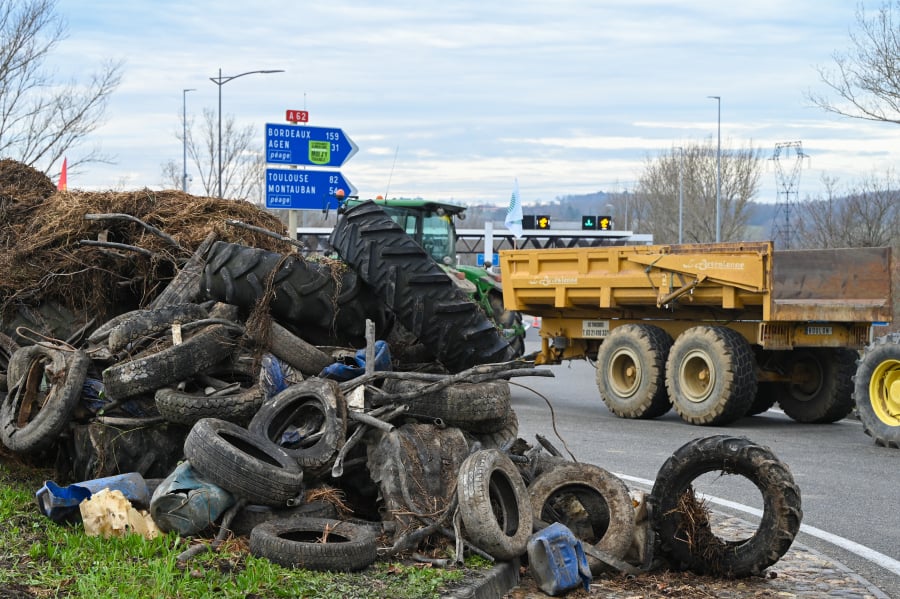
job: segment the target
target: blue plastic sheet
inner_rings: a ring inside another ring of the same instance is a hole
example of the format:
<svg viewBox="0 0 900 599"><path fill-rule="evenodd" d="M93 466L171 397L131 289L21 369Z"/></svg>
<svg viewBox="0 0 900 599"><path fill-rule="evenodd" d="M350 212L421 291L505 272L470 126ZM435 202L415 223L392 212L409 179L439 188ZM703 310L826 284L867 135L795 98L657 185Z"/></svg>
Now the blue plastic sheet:
<svg viewBox="0 0 900 599"><path fill-rule="evenodd" d="M365 349L361 349L356 352L354 359L356 365L337 362L325 367L318 377L333 379L341 382L351 380L365 373L366 361L366 353ZM375 354L373 367L375 371L388 371L392 370L392 363L388 343L383 340L379 340L374 343Z"/></svg>

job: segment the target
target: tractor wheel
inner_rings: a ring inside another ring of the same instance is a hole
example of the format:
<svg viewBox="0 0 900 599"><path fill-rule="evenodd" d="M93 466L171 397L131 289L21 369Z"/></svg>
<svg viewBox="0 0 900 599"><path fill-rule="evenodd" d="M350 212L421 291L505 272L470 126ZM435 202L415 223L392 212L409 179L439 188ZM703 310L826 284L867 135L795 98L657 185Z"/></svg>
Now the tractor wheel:
<svg viewBox="0 0 900 599"><path fill-rule="evenodd" d="M375 202L364 202L347 210L339 219L329 241L344 260L354 267L362 280L366 282L403 325L421 341L434 348L440 362L451 372L459 372L478 364L510 361L515 358L515 351L478 306L463 291L458 288L439 265Z"/></svg>
<svg viewBox="0 0 900 599"><path fill-rule="evenodd" d="M866 433L874 439L877 445L900 449L900 334L894 333L875 339L866 349L859 363L853 380L855 385L854 396L859 417Z"/></svg>
<svg viewBox="0 0 900 599"><path fill-rule="evenodd" d="M756 393L757 385L754 357L749 344L739 333L725 327L697 326L687 330L678 337L671 348L667 362L666 385L675 410L683 420L692 424L703 425L723 425L734 421L746 415Z"/></svg>
<svg viewBox="0 0 900 599"><path fill-rule="evenodd" d="M665 366L672 344L672 338L662 329L656 326L628 324L615 328L602 342L597 357L596 380L602 399L612 413L622 418L654 418L668 412L671 406L665 387Z"/></svg>
<svg viewBox="0 0 900 599"><path fill-rule="evenodd" d="M830 423L842 419L852 411L853 403L853 386L852 377L856 369L857 353L851 350L836 348L812 348L791 352L787 366L790 382L778 384L774 387L776 398L782 410L794 420L806 423Z"/></svg>

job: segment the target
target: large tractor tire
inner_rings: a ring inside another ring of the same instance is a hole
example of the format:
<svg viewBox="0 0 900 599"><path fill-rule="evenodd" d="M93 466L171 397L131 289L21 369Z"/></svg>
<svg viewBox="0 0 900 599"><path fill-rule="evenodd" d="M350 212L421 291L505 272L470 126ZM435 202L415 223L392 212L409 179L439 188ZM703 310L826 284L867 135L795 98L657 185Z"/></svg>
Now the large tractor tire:
<svg viewBox="0 0 900 599"><path fill-rule="evenodd" d="M859 361L853 380L855 386L853 396L855 400L858 414L866 433L874 439L877 445L900 449L900 334L893 333L875 339L866 349Z"/></svg>
<svg viewBox="0 0 900 599"><path fill-rule="evenodd" d="M596 367L596 380L602 399L612 413L623 418L651 419L664 414L671 408L665 385L665 365L673 342L671 336L657 326L629 324L614 328L603 341L598 352Z"/></svg>
<svg viewBox="0 0 900 599"><path fill-rule="evenodd" d="M767 448L742 437L712 436L693 440L680 448L660 467L650 496L652 525L656 532L663 554L676 568L690 570L698 574L736 578L759 575L787 552L800 528L802 517L800 492L788 467ZM749 538L738 540L726 540L717 536L707 517L692 510L685 494L693 492L693 481L708 472L742 476L754 484L762 495L764 507L758 528Z"/></svg>
<svg viewBox="0 0 900 599"><path fill-rule="evenodd" d="M855 371L858 355L855 351L839 348L813 348L792 351L788 359L786 371L791 382L774 384L774 390L778 404L787 415L798 422L809 423L830 423L845 418L853 409L853 385L852 378Z"/></svg>
<svg viewBox="0 0 900 599"><path fill-rule="evenodd" d="M357 345L365 343L365 321L370 318L375 324L377 337L382 338L389 333L392 319L382 304L352 270L336 265L308 261L293 255L284 255L238 244L217 242L212 246L202 280L204 298L214 299L236 305L246 311L252 310L265 294L270 284L273 292L269 308L273 317L283 325L299 331L302 338L316 345L334 345L336 339L342 343Z"/></svg>
<svg viewBox="0 0 900 599"><path fill-rule="evenodd" d="M754 357L749 344L739 333L725 327L707 326L696 326L687 330L678 337L671 348L667 362L666 386L675 410L683 420L692 424L703 425L724 425L743 417L750 407L756 394L757 382Z"/></svg>
<svg viewBox="0 0 900 599"><path fill-rule="evenodd" d="M394 313L402 324L421 341L434 348L439 361L451 372L459 372L477 364L503 362L515 359L515 351L485 314L462 290L458 289L439 265L397 224L375 202L364 202L347 210L338 220L330 239L331 244L344 260L354 267L361 277Z"/></svg>

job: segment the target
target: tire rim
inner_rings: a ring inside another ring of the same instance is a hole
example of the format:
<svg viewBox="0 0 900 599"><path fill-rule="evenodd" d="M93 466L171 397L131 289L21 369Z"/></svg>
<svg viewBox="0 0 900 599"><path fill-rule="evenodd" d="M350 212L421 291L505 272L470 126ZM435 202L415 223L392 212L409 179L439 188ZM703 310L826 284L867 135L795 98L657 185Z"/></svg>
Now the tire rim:
<svg viewBox="0 0 900 599"><path fill-rule="evenodd" d="M682 362L680 370L681 390L683 397L693 403L701 403L709 399L716 382L716 373L707 354L699 349L688 352Z"/></svg>
<svg viewBox="0 0 900 599"><path fill-rule="evenodd" d="M882 362L874 371L869 384L869 395L872 408L879 420L885 424L893 427L900 426L900 360L890 359Z"/></svg>
<svg viewBox="0 0 900 599"><path fill-rule="evenodd" d="M640 363L635 354L629 349L623 348L616 351L611 358L607 372L609 382L616 394L621 397L629 397L633 396L639 387L642 379L642 372L640 367Z"/></svg>
<svg viewBox="0 0 900 599"><path fill-rule="evenodd" d="M825 378L825 370L821 362L813 356L807 355L795 363L791 373L791 378L788 389L792 397L798 401L803 402L813 401L818 398L824 385Z"/></svg>

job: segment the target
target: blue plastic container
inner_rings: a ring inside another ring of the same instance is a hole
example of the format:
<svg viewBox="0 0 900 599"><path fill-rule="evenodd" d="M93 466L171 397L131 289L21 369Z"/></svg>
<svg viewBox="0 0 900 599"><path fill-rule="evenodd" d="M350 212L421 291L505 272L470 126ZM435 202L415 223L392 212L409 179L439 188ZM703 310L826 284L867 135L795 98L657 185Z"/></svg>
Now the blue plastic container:
<svg viewBox="0 0 900 599"><path fill-rule="evenodd" d="M162 532L175 531L184 536L191 536L199 533L211 525L221 515L236 502L234 497L224 489L205 480L193 469L188 461L184 461L167 477L156 488L150 500L150 515Z"/></svg>
<svg viewBox="0 0 900 599"><path fill-rule="evenodd" d="M532 535L527 544L527 552L530 569L540 589L548 595L556 596L581 585L588 591L592 576L582 544L566 526L557 522Z"/></svg>
<svg viewBox="0 0 900 599"><path fill-rule="evenodd" d="M103 489L118 490L138 509L144 509L149 506L150 498L149 489L143 476L136 472L132 472L80 482L63 487L50 480L46 481L44 486L36 492L35 497L39 508L44 515L56 522L75 522L80 521L80 515L79 504Z"/></svg>

